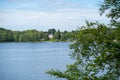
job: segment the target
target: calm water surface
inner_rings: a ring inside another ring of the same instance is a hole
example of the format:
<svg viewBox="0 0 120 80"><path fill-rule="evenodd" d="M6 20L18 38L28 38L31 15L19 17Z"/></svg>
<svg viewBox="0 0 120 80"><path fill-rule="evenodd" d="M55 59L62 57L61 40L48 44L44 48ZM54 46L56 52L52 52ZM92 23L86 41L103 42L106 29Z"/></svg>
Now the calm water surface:
<svg viewBox="0 0 120 80"><path fill-rule="evenodd" d="M48 70L53 69L65 70L66 64L68 64L72 63L72 61L68 55L70 54L69 46L67 46L71 43L67 42L43 42L39 43L0 43L0 80L63 80L58 78L52 77L44 73Z"/></svg>

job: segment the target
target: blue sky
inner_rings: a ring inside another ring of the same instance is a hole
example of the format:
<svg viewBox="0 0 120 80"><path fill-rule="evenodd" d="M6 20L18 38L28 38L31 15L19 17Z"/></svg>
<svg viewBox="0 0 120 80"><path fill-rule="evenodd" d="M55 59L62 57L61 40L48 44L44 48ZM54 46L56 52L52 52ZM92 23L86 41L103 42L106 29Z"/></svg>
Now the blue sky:
<svg viewBox="0 0 120 80"><path fill-rule="evenodd" d="M85 20L94 21L104 22L107 23L108 19L104 16L100 17L99 15L99 11L98 10L103 0L0 0L0 27L1 27L14 30L21 30L32 29L36 29L45 31L51 28L59 29L62 31L67 30L69 31L78 29L77 28L78 25L79 27L85 25Z"/></svg>

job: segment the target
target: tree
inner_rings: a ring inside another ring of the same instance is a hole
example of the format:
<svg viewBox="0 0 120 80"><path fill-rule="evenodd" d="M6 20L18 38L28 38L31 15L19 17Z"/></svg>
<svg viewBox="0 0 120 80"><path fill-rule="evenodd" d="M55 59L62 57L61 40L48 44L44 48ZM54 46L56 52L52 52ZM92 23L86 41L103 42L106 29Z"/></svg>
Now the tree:
<svg viewBox="0 0 120 80"><path fill-rule="evenodd" d="M111 24L115 26L116 27L120 27L120 0L104 0L103 4L102 4L100 9L101 15L106 12L106 16L109 18L111 18Z"/></svg>
<svg viewBox="0 0 120 80"><path fill-rule="evenodd" d="M60 78L65 78L68 80L119 80L120 78L120 37L118 36L120 33L119 23L120 17L120 12L116 13L115 11L120 11L120 1L118 0L104 0L104 2L100 10L103 11L102 13L106 10L111 10L109 11L108 12L110 18L111 16L111 21L117 22L117 26L116 23L111 22L112 26L117 27L115 28L110 28L110 26L109 26L95 22L96 23L86 21L86 26L84 26L76 31L75 38L76 42L75 42L69 47L71 48L73 52L72 51L71 57L76 60L75 61L73 64L69 65L67 65L67 69L65 71L53 70L48 71L47 73Z"/></svg>
<svg viewBox="0 0 120 80"><path fill-rule="evenodd" d="M15 41L17 39L19 40L17 41L24 42L30 42L41 41L42 37L43 39L43 35L44 33L42 31L40 32L36 30L28 30L21 32L15 31L13 36L14 36Z"/></svg>
<svg viewBox="0 0 120 80"><path fill-rule="evenodd" d="M3 29L5 28L0 28L0 42L9 42L13 41L13 32L11 30Z"/></svg>
<svg viewBox="0 0 120 80"><path fill-rule="evenodd" d="M38 37L38 41L41 41L42 40L44 36L44 32L42 30L40 33L39 31Z"/></svg>
<svg viewBox="0 0 120 80"><path fill-rule="evenodd" d="M67 32L63 33L63 35L61 36L61 40L64 41L73 41L74 39L74 32Z"/></svg>
<svg viewBox="0 0 120 80"><path fill-rule="evenodd" d="M61 38L61 34L59 29L55 34L54 33L53 39L59 41Z"/></svg>
<svg viewBox="0 0 120 80"><path fill-rule="evenodd" d="M56 31L55 29L49 29L48 32L48 34L50 34L54 35Z"/></svg>
<svg viewBox="0 0 120 80"><path fill-rule="evenodd" d="M98 23L87 23L86 27L82 28L76 32L76 42L71 45L71 50L72 48L73 52L71 55L73 59L74 58L76 60L75 63L67 66L67 70L64 72L62 72L58 70L57 71L53 70L46 72L49 74L56 76L60 78L66 78L68 80L118 80L120 76L119 73L120 75L120 43L114 41L117 36L114 35L115 33L113 29L107 27L106 25ZM94 27L98 26L97 27L97 28Z"/></svg>
<svg viewBox="0 0 120 80"><path fill-rule="evenodd" d="M43 40L45 41L49 40L48 34L46 33L44 33L43 36Z"/></svg>
<svg viewBox="0 0 120 80"><path fill-rule="evenodd" d="M19 42L20 32L18 31L13 31L13 38L15 42Z"/></svg>

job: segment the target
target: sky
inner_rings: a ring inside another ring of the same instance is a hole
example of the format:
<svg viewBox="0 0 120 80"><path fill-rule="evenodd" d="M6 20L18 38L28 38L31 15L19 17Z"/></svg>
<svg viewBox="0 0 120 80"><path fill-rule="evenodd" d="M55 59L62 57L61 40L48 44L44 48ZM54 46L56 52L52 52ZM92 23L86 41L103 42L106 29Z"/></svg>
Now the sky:
<svg viewBox="0 0 120 80"><path fill-rule="evenodd" d="M103 15L104 16L99 16L100 12L99 11L100 4L101 4L103 0L0 0L0 27L13 30L20 30L35 29L43 31L47 31L47 30L52 28L59 29L62 31L66 30L69 31L76 30L77 28L85 25L85 22L86 20L91 21L98 21L102 23L107 23L108 19Z"/></svg>

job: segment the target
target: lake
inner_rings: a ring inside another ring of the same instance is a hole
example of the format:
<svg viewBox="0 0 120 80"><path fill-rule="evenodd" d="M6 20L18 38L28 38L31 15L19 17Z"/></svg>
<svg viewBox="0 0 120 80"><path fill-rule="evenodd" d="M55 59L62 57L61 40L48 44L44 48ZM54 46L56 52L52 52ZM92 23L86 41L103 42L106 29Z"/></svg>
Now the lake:
<svg viewBox="0 0 120 80"><path fill-rule="evenodd" d="M45 73L47 70L54 69L65 70L66 66L66 64L69 64L73 62L70 58L69 54L70 54L69 46L70 42L36 42L30 43L32 42L21 43L17 43L11 42L13 43L0 43L0 80L62 80L51 76Z"/></svg>

